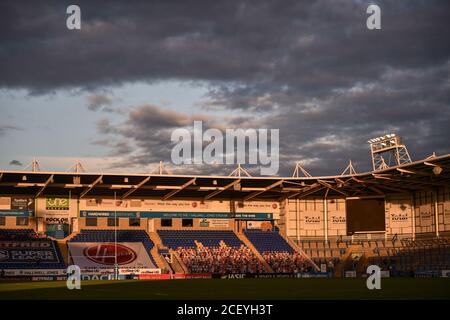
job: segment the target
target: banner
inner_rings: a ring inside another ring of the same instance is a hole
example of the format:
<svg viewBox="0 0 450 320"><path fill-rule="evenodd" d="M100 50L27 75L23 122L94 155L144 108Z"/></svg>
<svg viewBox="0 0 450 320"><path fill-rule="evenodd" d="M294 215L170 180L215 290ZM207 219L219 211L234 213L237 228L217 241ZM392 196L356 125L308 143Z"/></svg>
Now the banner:
<svg viewBox="0 0 450 320"><path fill-rule="evenodd" d="M33 211L34 209L34 200L33 198L25 197L12 197L11 200L11 210L29 210Z"/></svg>
<svg viewBox="0 0 450 320"><path fill-rule="evenodd" d="M66 274L66 269L4 269L3 272L4 270L5 277L34 276L65 276Z"/></svg>
<svg viewBox="0 0 450 320"><path fill-rule="evenodd" d="M80 210L80 217L94 217L99 218L103 217L112 218L116 216L119 218L193 218L214 218L229 219L231 218L249 220L272 220L274 215L267 213L238 213L232 214L228 212L168 212L142 211L138 212L134 211L100 211Z"/></svg>
<svg viewBox="0 0 450 320"><path fill-rule="evenodd" d="M200 227L219 228L223 229L224 228L229 228L229 220L227 219L202 219L199 224Z"/></svg>
<svg viewBox="0 0 450 320"><path fill-rule="evenodd" d="M2 197L0 207L0 216L8 216L25 217L29 217L33 215L34 209L34 199L27 197L13 197L9 198L5 197Z"/></svg>
<svg viewBox="0 0 450 320"><path fill-rule="evenodd" d="M27 210L0 210L0 216L5 216L24 217L29 217L33 215L33 211Z"/></svg>
<svg viewBox="0 0 450 320"><path fill-rule="evenodd" d="M129 275L134 274L138 275L143 274L159 274L161 273L161 269L153 268L118 268L118 273L122 275ZM114 268L81 268L80 270L82 275L103 275L114 274Z"/></svg>
<svg viewBox="0 0 450 320"><path fill-rule="evenodd" d="M249 273L227 274L213 274L211 277L221 279L233 279L256 278L326 278L331 277L331 273L324 272L322 273L271 273L253 274Z"/></svg>
<svg viewBox="0 0 450 320"><path fill-rule="evenodd" d="M120 268L139 268L156 269L144 247L141 242L125 242L117 243L117 248L114 243L74 242L69 242L69 249L75 265L78 265L81 269L113 267L116 261Z"/></svg>
<svg viewBox="0 0 450 320"><path fill-rule="evenodd" d="M268 230L272 230L273 227L271 222L269 221L247 221L246 228L249 229Z"/></svg>
<svg viewBox="0 0 450 320"><path fill-rule="evenodd" d="M231 209L229 201L205 201L159 200L154 200L148 199L144 200L134 199L133 200L121 199L116 201L110 198L89 198L79 202L81 211L111 211L115 210L119 211L140 212L154 212L159 213L163 212L168 213L172 212L176 213L180 212L183 213L187 212L192 213L224 213L229 215L232 212L236 212L239 214L248 214L259 213L270 214L275 217L279 217L280 211L280 206L278 202L257 201L236 202L235 208ZM209 218L205 216L203 217L199 216L193 218ZM213 218L222 218L220 217L210 217ZM169 215L167 218L171 218Z"/></svg>
<svg viewBox="0 0 450 320"><path fill-rule="evenodd" d="M41 264L56 263L60 263L57 253L54 242L49 240L40 240L36 241L0 241L0 263L4 264L7 263L31 263L35 264L37 263Z"/></svg>

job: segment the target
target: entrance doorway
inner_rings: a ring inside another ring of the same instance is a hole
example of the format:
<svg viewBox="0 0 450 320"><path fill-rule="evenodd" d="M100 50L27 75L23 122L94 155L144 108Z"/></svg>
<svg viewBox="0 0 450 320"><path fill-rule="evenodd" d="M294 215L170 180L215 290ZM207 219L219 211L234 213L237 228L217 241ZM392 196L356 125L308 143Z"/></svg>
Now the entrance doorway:
<svg viewBox="0 0 450 320"><path fill-rule="evenodd" d="M46 227L46 232L45 232L47 235L57 239L62 239L68 236L70 231L70 225L68 224L47 224Z"/></svg>

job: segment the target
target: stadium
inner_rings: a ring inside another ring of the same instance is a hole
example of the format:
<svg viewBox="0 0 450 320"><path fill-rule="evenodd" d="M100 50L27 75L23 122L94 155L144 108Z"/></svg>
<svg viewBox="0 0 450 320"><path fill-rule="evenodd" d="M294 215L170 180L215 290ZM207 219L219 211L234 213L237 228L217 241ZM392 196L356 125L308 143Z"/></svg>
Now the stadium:
<svg viewBox="0 0 450 320"><path fill-rule="evenodd" d="M240 166L229 176L177 175L161 172L154 174L116 174L83 172L80 163L70 172L42 172L35 161L28 171L0 171L0 290L1 299L83 298L160 299L307 299L316 298L343 299L450 298L448 278L450 274L450 154L413 161L398 136L390 134L369 141L372 153L373 172L356 173L351 163L341 175L313 177L298 163L292 177L252 177ZM368 290L366 286L367 268L370 264L379 266L384 290ZM67 268L70 264L80 267L83 290L68 290L66 286ZM397 160L390 167L382 157L388 152Z"/></svg>

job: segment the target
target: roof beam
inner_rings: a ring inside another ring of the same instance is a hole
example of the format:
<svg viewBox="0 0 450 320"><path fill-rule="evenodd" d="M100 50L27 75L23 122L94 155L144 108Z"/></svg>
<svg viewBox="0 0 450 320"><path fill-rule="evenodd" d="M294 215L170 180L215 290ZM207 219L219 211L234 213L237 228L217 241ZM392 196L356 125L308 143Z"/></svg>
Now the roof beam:
<svg viewBox="0 0 450 320"><path fill-rule="evenodd" d="M427 176L432 176L432 174L431 173L427 173L418 171L402 169L403 168L397 168L396 170L402 173L412 174L416 175Z"/></svg>
<svg viewBox="0 0 450 320"><path fill-rule="evenodd" d="M424 185L427 186L431 186L444 187L448 185L444 183L433 182L422 179L415 179L411 178L403 179L399 176L389 177L385 175L375 174L371 174L377 179L383 179L388 180L394 182L412 183L417 184L423 187Z"/></svg>
<svg viewBox="0 0 450 320"><path fill-rule="evenodd" d="M79 198L81 198L83 197L98 184L102 181L103 175L101 175L91 184L80 194Z"/></svg>
<svg viewBox="0 0 450 320"><path fill-rule="evenodd" d="M315 193L316 192L320 191L326 188L325 186L319 186L321 187L305 192L306 193L302 193L298 195L297 194L297 198L302 198L310 195ZM289 198L291 198L290 196Z"/></svg>
<svg viewBox="0 0 450 320"><path fill-rule="evenodd" d="M292 194L288 194L283 196L279 198L279 201L285 200L285 199L294 197L299 195L305 192L307 192L314 189L321 186L320 185L320 184L316 182L317 183L310 184L312 185L307 186L300 191L296 192Z"/></svg>
<svg viewBox="0 0 450 320"><path fill-rule="evenodd" d="M124 199L131 195L133 193L141 187L150 180L151 176L148 176L142 181L136 185L132 186L131 189L126 192L122 197L122 199Z"/></svg>
<svg viewBox="0 0 450 320"><path fill-rule="evenodd" d="M227 190L241 182L241 178L230 183L225 186L220 188L209 194L204 197L204 200L207 200L221 193L222 192Z"/></svg>
<svg viewBox="0 0 450 320"><path fill-rule="evenodd" d="M317 182L322 185L328 188L329 189L333 190L344 195L345 196L349 196L346 193L341 191L334 187L330 184L322 180L318 179Z"/></svg>
<svg viewBox="0 0 450 320"><path fill-rule="evenodd" d="M285 181L283 179L272 184L265 188L265 190L254 192L244 197L244 201L247 201L259 195L276 187L280 185Z"/></svg>
<svg viewBox="0 0 450 320"><path fill-rule="evenodd" d="M369 189L373 191L378 194L382 195L386 194L377 188L369 185L367 185L371 183L361 180L360 180L356 178L352 177L351 179L364 186L364 187Z"/></svg>
<svg viewBox="0 0 450 320"><path fill-rule="evenodd" d="M52 174L46 181L39 191L36 193L35 198L37 198L44 190L49 184L53 182L54 174Z"/></svg>
<svg viewBox="0 0 450 320"><path fill-rule="evenodd" d="M163 200L166 200L173 196L182 190L191 185L195 183L196 179L195 177L184 184L178 189L170 191L170 192L163 197Z"/></svg>

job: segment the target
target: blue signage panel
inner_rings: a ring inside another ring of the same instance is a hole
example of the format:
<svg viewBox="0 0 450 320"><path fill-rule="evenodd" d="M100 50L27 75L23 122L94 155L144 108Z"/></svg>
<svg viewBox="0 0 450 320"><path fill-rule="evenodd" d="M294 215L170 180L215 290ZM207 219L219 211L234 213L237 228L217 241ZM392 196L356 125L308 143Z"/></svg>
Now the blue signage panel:
<svg viewBox="0 0 450 320"><path fill-rule="evenodd" d="M238 213L232 214L228 212L168 212L146 211L135 212L133 211L100 211L80 210L80 217L95 217L99 218L103 217L112 218L116 216L119 218L212 218L220 218L224 219L231 218L239 219L260 220L273 220L273 214L269 213Z"/></svg>
<svg viewBox="0 0 450 320"><path fill-rule="evenodd" d="M33 212L34 211L25 209L23 210L0 210L0 216L7 216L24 217L29 217L33 216Z"/></svg>

